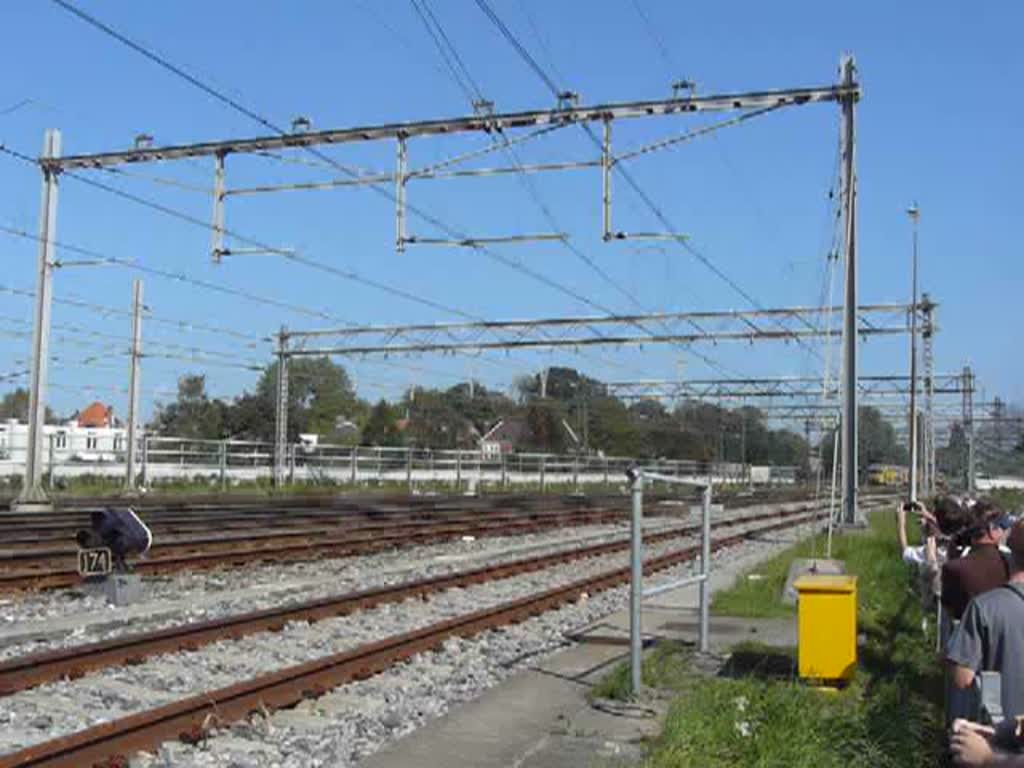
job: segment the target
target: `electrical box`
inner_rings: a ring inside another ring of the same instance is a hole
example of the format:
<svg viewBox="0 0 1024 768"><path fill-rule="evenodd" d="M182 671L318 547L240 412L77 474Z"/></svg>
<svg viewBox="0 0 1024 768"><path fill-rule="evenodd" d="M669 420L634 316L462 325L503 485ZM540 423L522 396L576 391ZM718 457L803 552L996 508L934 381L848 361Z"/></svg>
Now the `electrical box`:
<svg viewBox="0 0 1024 768"><path fill-rule="evenodd" d="M798 611L799 674L803 678L829 683L847 682L853 675L857 662L857 577L849 575L807 574L797 579L794 585L799 596Z"/></svg>

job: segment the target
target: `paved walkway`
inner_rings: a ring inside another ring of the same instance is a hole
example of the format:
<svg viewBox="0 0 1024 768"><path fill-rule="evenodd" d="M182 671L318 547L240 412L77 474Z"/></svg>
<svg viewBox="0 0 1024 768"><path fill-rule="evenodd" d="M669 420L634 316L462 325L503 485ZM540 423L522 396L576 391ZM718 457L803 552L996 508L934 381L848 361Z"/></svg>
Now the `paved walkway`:
<svg viewBox="0 0 1024 768"><path fill-rule="evenodd" d="M641 756L640 738L658 733L665 704L611 709L591 706L587 699L588 689L628 654L628 611L619 611L580 631L580 644L548 658L477 698L362 761L361 768L419 768L426 765L454 768L552 768L568 766L612 766L632 762ZM698 622L698 588L687 587L667 592L645 603L643 622L645 636L696 642ZM713 617L711 624L711 651L724 652L743 640L756 640L767 645L796 645L796 621L791 619L757 620ZM794 532L782 531L772 533L768 548L716 564L711 584L714 591L732 586L738 575L796 541Z"/></svg>

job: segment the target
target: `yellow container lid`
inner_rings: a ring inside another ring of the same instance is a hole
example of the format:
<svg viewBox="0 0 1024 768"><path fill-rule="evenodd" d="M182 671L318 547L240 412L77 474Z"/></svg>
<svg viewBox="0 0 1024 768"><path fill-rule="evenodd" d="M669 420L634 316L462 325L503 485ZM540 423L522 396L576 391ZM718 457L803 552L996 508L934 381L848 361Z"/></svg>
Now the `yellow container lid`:
<svg viewBox="0 0 1024 768"><path fill-rule="evenodd" d="M799 593L812 592L843 593L853 593L856 589L857 579L856 575L815 574L806 574L795 580L794 587Z"/></svg>

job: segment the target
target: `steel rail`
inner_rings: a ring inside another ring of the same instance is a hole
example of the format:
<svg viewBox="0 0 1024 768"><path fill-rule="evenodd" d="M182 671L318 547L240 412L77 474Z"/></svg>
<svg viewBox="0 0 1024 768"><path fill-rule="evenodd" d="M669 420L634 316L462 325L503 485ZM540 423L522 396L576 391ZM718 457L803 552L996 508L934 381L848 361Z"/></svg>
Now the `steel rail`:
<svg viewBox="0 0 1024 768"><path fill-rule="evenodd" d="M239 545L274 546L312 537L385 533L422 530L438 526L450 526L467 524L496 525L528 520L532 521L561 520L567 516L591 513L625 514L626 508L623 504L621 511L606 506L571 509L492 511L480 514L458 513L449 517L431 517L427 519L416 519L416 513L407 513L396 519L378 520L320 521L294 529L261 531L257 529L231 531L222 535L213 535L207 530L204 536L154 543L149 554L158 559L160 555L179 556L195 550L216 551L221 547L233 548ZM44 562L50 559L74 557L78 549L73 546L55 546L51 543L40 543L39 545L0 549L0 570L9 563L28 560Z"/></svg>
<svg viewBox="0 0 1024 768"><path fill-rule="evenodd" d="M151 656L185 650L190 651L225 638L234 639L264 631L280 631L289 622L313 622L415 597L421 597L448 589L484 583L540 570L563 563L624 551L630 546L628 538L397 584L363 590L200 622L194 622L156 631L118 637L105 641L23 656L0 663L0 697L64 678L75 679L95 670L123 664L136 664ZM726 528L774 519L811 519L812 505L793 510L783 510L729 518L713 522L713 529ZM645 534L645 542L652 543L693 536L700 531L700 525L688 525L668 530Z"/></svg>
<svg viewBox="0 0 1024 768"><path fill-rule="evenodd" d="M329 538L262 548L193 553L140 561L135 566L138 572L157 574L245 565L263 562L293 562L327 556L334 557L367 554L387 549L432 543L463 535L480 536L529 533L566 525L614 522L622 517L623 511L605 506L579 506L578 500L562 500L566 508L553 511L524 511L523 518L548 516L545 520L527 519L504 522L494 519L494 513L486 513L458 526L449 524L447 530L436 527L405 533L391 529L389 536L387 529L368 529L374 536ZM74 586L83 583L82 577L70 567L56 567L40 558L35 569L7 570L0 568L0 593ZM785 503L799 500L774 494L756 495L739 499L747 506L759 503ZM591 500L626 504L623 496Z"/></svg>
<svg viewBox="0 0 1024 768"><path fill-rule="evenodd" d="M137 751L152 751L165 741L174 739L198 744L212 727L220 727L245 718L252 713L290 707L306 699L319 697L334 687L356 680L366 679L416 655L435 648L451 637L470 637L484 631L525 620L579 599L583 595L607 590L630 581L630 568L626 566L533 595L396 635L346 651L290 667L123 718L108 722L0 757L0 768L59 768L120 764ZM694 559L701 549L696 545L649 560L642 569L648 574ZM714 552L754 536L798 524L786 520L720 539L711 545Z"/></svg>
<svg viewBox="0 0 1024 768"><path fill-rule="evenodd" d="M277 562L306 560L324 556L338 557L368 554L383 550L437 542L465 535L483 536L514 535L548 530L570 524L593 524L623 519L623 513L612 511L588 511L580 513L565 513L570 519L560 519L492 524L478 523L431 528L427 530L355 538L347 537L247 550L234 550L195 553L181 556L139 561L134 565L137 572L155 574L243 565L267 561ZM68 568L57 570L0 571L0 592L72 586L84 582L78 571Z"/></svg>

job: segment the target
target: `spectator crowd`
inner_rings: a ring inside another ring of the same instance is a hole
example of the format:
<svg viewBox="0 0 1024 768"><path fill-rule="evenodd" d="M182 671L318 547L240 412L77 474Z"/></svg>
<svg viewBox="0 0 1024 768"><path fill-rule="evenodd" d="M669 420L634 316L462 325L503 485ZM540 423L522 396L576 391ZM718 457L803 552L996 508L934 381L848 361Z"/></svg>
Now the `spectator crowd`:
<svg viewBox="0 0 1024 768"><path fill-rule="evenodd" d="M963 766L1024 766L1024 522L1018 522L990 499L941 496L928 507L915 501L898 507L898 528L903 560L915 568L927 617L937 617L939 644L947 666L946 713L951 732L950 745L954 763ZM908 519L917 518L921 527L921 545L910 545L907 533Z"/></svg>

